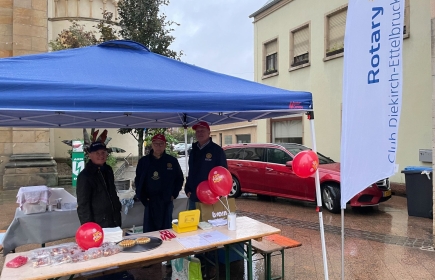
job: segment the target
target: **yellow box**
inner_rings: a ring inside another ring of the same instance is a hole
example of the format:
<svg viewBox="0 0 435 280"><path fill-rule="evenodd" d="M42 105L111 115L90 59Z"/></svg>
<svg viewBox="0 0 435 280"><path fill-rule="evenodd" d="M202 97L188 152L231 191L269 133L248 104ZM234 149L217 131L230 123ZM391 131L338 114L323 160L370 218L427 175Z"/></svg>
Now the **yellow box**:
<svg viewBox="0 0 435 280"><path fill-rule="evenodd" d="M183 211L179 213L178 220L178 224L172 223L172 228L175 232L180 233L188 232L197 230L199 222L200 214L200 210L196 209L196 210Z"/></svg>

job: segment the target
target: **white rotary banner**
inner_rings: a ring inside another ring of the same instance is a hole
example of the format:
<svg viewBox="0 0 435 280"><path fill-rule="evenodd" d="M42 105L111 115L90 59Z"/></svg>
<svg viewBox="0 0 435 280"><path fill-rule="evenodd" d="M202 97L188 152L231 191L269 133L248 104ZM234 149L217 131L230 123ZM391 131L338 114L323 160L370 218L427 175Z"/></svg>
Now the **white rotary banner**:
<svg viewBox="0 0 435 280"><path fill-rule="evenodd" d="M405 0L350 0L348 7L344 46L343 97L341 152L341 208L346 209L346 203L355 195L378 180L386 178L395 173L399 122L402 99L402 59Z"/></svg>

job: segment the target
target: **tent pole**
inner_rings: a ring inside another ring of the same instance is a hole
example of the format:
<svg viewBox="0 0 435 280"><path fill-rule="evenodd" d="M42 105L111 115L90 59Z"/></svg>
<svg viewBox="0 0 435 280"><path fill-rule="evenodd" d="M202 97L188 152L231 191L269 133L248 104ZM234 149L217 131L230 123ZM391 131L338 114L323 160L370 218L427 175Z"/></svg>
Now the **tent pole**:
<svg viewBox="0 0 435 280"><path fill-rule="evenodd" d="M326 253L325 237L324 232L323 216L322 209L322 204L320 184L319 174L319 170L317 169L315 173L316 196L317 206L317 211L319 214L319 219L321 239L322 249L323 262L324 270L324 279L327 280L329 279L328 272ZM311 111L306 113L310 122L311 133L312 137L312 150L317 153L316 142L315 132L314 125L314 112Z"/></svg>
<svg viewBox="0 0 435 280"><path fill-rule="evenodd" d="M341 262L342 274L341 272L342 278L341 276L342 280L346 279L345 278L344 263L344 228L344 210L342 207L341 212L341 248L342 246L341 253Z"/></svg>
<svg viewBox="0 0 435 280"><path fill-rule="evenodd" d="M186 176L187 178L188 172L188 154L187 143L188 145L187 140L187 126L184 126L184 130L185 146L185 162Z"/></svg>

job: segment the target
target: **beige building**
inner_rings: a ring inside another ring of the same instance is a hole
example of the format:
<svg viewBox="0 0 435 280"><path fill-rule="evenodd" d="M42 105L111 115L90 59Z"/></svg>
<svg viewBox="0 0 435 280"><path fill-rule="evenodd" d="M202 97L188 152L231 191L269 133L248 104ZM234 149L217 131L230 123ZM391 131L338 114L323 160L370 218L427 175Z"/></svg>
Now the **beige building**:
<svg viewBox="0 0 435 280"><path fill-rule="evenodd" d="M342 90L344 35L348 0L330 0L326 1L310 0L270 0L260 9L251 15L254 25L254 45L255 81L269 85L290 90L312 91L315 116L315 126L318 150L336 160L340 161L341 118L342 108ZM420 161L419 153L420 149L432 149L433 145L432 139L433 131L431 123L433 116L431 103L433 91L431 72L434 67L431 60L431 20L434 9L434 0L406 0L405 17L405 30L403 52L404 75L402 112L400 121L397 162L400 170L407 166L431 166L431 162ZM304 115L297 118L285 120L294 126L294 129L280 130L280 127L284 124L282 120L257 120L257 142L276 142L284 135L284 140L301 137L302 144L312 146L309 124ZM390 179L396 182L404 183L404 175L399 172Z"/></svg>

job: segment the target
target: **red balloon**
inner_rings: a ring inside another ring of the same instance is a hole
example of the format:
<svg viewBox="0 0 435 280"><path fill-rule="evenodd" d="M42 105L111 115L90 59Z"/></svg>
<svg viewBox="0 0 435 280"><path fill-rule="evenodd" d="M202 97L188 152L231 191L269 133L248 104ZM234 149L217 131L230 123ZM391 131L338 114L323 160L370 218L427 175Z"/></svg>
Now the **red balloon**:
<svg viewBox="0 0 435 280"><path fill-rule="evenodd" d="M227 169L221 166L217 166L212 169L209 173L208 177L208 181L210 186L210 189L216 194L220 196L225 196L229 195L230 191L231 191L233 182L231 174Z"/></svg>
<svg viewBox="0 0 435 280"><path fill-rule="evenodd" d="M319 162L317 154L311 150L306 150L299 152L294 158L292 164L293 170L296 175L302 178L306 178L310 176L315 173L318 168Z"/></svg>
<svg viewBox="0 0 435 280"><path fill-rule="evenodd" d="M196 191L197 196L200 201L205 204L212 204L216 203L219 199L219 196L211 191L208 181L204 181L200 183L197 188Z"/></svg>
<svg viewBox="0 0 435 280"><path fill-rule="evenodd" d="M99 247L102 243L104 238L104 233L100 225L97 224L93 222L89 222L85 223L79 227L76 233L76 243L84 250L95 247Z"/></svg>

